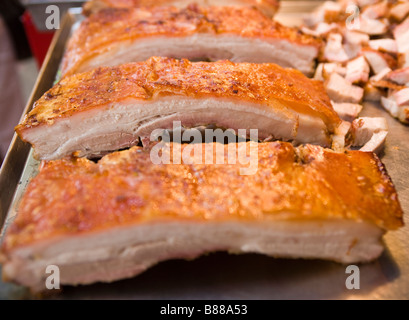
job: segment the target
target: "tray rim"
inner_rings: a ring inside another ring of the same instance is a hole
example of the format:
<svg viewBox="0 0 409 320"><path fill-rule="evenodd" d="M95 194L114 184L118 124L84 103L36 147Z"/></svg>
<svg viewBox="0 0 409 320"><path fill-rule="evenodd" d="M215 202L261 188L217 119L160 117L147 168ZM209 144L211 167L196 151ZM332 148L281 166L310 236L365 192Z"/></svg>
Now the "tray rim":
<svg viewBox="0 0 409 320"><path fill-rule="evenodd" d="M14 133L13 137L0 170L0 230L3 226L11 205L27 161L31 146ZM70 35L72 26L76 22L75 13L69 10L64 16L61 27L55 34L53 38L43 64L38 75L34 86L19 122L23 120L26 114L33 108L34 102L40 98L47 90L51 88L58 71L59 65L63 55L66 42Z"/></svg>
<svg viewBox="0 0 409 320"><path fill-rule="evenodd" d="M31 147L15 135L13 139L0 172L0 230L6 227L5 221L9 214L13 209L14 200L23 180L24 173L29 162L30 158ZM55 35L43 65L40 71L32 92L23 113L22 118L31 110L34 102L47 90L52 86L55 80L64 51L65 45L70 35L72 29L78 20L78 11L70 9L62 20L61 29L57 31ZM336 297L339 299L351 298L356 299L365 298L376 299L383 296L386 292L386 298L396 297L401 293L401 298L409 293L409 287L404 278L400 279L404 275L399 275L398 279L407 285L403 288L400 285L389 288L398 291L394 292L388 289L373 293L366 293L361 297L358 295ZM386 246L386 256L392 256L392 262L385 261L380 259L376 264L380 264L383 269L393 269L388 271L388 275L382 272L387 278L394 277L395 268L395 264L394 254L389 253L389 246ZM407 229L406 233L402 232L399 239L395 236L392 240L386 239L388 243L393 241L395 247L398 241L403 239L407 242ZM322 0L310 1L288 1L287 3L293 5L298 3L321 4ZM289 13L305 12L299 8L298 9ZM7 181L10 177L14 179L12 185ZM397 281L387 281L388 286ZM402 252L408 252L400 247L398 247ZM398 266L402 268L400 260ZM4 191L9 192L4 196ZM405 265L409 261L405 259ZM15 170L9 173L8 170ZM0 286L3 284L0 279ZM289 11L284 11L287 15ZM8 197L8 200L2 197ZM371 268L371 265L365 267ZM60 298L64 299L64 295ZM405 220L409 219L407 216ZM400 243L399 246L404 245Z"/></svg>

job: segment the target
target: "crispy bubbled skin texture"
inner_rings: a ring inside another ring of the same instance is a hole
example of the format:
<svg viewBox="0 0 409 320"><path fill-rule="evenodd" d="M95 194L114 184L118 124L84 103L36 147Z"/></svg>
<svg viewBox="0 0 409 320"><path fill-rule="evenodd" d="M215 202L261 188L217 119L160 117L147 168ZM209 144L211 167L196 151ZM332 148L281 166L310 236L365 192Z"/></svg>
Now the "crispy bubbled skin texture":
<svg viewBox="0 0 409 320"><path fill-rule="evenodd" d="M115 44L123 43L140 38L158 36L166 36L179 37L192 35L198 33L211 33L215 35L229 34L242 37L257 38L268 40L281 39L302 45L312 45L319 49L322 45L322 40L311 36L300 33L297 29L286 27L265 16L256 9L243 7L238 8L224 7L218 7L200 8L194 5L183 9L172 7L163 7L123 9L113 8L103 9L85 20L69 41L62 65L62 73L64 77L76 73L82 63L107 51Z"/></svg>
<svg viewBox="0 0 409 320"><path fill-rule="evenodd" d="M285 112L295 111L304 114L320 117L326 125L329 133L333 132L342 121L333 109L330 101L321 81L311 80L298 71L291 69L285 69L275 64L233 63L229 61L207 62L192 62L167 58L153 57L144 62L132 63L114 67L103 67L63 79L41 97L35 104L33 109L15 129L21 138L24 130L43 125L52 125L54 121L95 108L104 108L109 105L129 99L135 99L143 101L149 101L161 96L177 95L192 98L223 98L260 104L267 108L281 108Z"/></svg>
<svg viewBox="0 0 409 320"><path fill-rule="evenodd" d="M162 154L170 152L170 164L153 164L150 155L150 150L137 147L107 155L97 163L83 158L75 158L44 162L39 174L31 181L18 209L18 215L7 231L2 248L3 255L15 248L55 237L83 234L119 227L164 221L194 221L201 223L220 221L246 221L256 223L267 221L327 221L348 220L371 223L385 230L398 228L403 225L402 212L395 188L380 160L372 153L353 151L339 153L317 146L308 145L295 148L288 142L253 143L241 143L237 150L244 147L248 156L252 144L258 157L256 174L240 176L240 168L248 168L248 164L227 164L228 145L220 145L224 150L225 164L198 164L197 158L189 164L173 164L172 143ZM202 155L204 158L206 144L202 144ZM216 144L211 144L212 151L216 152Z"/></svg>
<svg viewBox="0 0 409 320"><path fill-rule="evenodd" d="M83 10L83 14L87 16L97 12L102 9L109 8L127 8L146 7L161 6L176 5L179 0L91 0L84 3ZM273 16L278 10L280 5L279 0L236 0L236 6L243 6L254 7L258 9L268 16ZM206 4L206 0L204 4L199 1L194 2L201 5Z"/></svg>

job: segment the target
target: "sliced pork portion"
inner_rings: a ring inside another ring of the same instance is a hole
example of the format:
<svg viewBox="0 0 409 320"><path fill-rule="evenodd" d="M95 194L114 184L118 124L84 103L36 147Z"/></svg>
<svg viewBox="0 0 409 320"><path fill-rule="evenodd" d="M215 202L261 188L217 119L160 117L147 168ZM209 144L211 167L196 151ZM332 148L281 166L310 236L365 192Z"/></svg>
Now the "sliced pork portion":
<svg viewBox="0 0 409 320"><path fill-rule="evenodd" d="M39 159L54 159L69 155L90 156L134 145L139 139L148 140L155 129L173 129L173 121L179 121L183 127L189 128L205 125L215 125L221 128L239 130L258 129L258 138L262 140L269 138L330 146L341 120L333 109L322 82L309 79L297 70L282 68L274 64L233 63L229 61L192 63L188 61L165 58L152 58L144 62L127 64L116 67L105 67L64 79L37 101L34 108L16 129L21 138L32 144Z"/></svg>
<svg viewBox="0 0 409 320"><path fill-rule="evenodd" d="M153 56L162 56L195 60L209 60L214 61L226 59L236 62L248 62L261 63L270 62L297 69L306 74L312 74L322 41L311 36L301 34L298 29L285 27L265 16L256 9L248 8L215 7L203 8L196 6L190 6L183 9L172 7L162 7L131 9L105 9L85 20L70 40L63 62L62 71L63 76L86 71L101 66L112 66L135 61L143 61Z"/></svg>
<svg viewBox="0 0 409 320"><path fill-rule="evenodd" d="M185 7L191 3L195 3L201 6L223 6L246 7L255 7L266 15L271 17L276 13L279 8L279 0L193 0L195 1L189 0L92 0L86 2L83 7L83 12L86 16L99 11L99 10L107 8L130 8L141 7L164 6L172 5L181 8Z"/></svg>
<svg viewBox="0 0 409 320"><path fill-rule="evenodd" d="M339 153L311 145L295 148L290 144L281 142L263 143L246 142L235 145L236 149L230 152L232 144L198 144L194 154L191 145L176 145L184 155L180 165L173 145L156 144L150 152L139 147L108 155L97 163L82 158L53 161L44 163L39 173L30 183L18 209L17 216L6 232L1 251L3 278L39 291L45 290L45 267L51 264L59 267L61 283L73 285L112 281L135 276L160 261L178 258L190 259L209 252L224 251L239 253L259 253L277 257L326 259L349 264L374 260L383 252L381 237L386 230L395 230L403 225L402 212L395 189L380 160L372 153L354 151ZM152 164L152 152L170 160L168 164ZM203 163L207 152L225 164ZM243 176L240 169L248 169L252 162L255 167L255 174ZM233 164L228 164L229 159L236 157L240 160L240 154L250 158L249 162L238 160Z"/></svg>

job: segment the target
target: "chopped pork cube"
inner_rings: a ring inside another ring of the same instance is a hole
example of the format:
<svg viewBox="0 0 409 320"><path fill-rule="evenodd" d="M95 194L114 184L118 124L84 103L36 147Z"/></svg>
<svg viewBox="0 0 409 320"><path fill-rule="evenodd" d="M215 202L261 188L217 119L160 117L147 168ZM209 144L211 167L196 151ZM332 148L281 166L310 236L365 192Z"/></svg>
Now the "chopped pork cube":
<svg viewBox="0 0 409 320"><path fill-rule="evenodd" d="M360 147L360 151L368 152L372 152L378 154L380 154L383 149L384 149L384 145L386 141L386 138L388 134L388 131L380 131L375 133L374 133L369 141L361 148Z"/></svg>
<svg viewBox="0 0 409 320"><path fill-rule="evenodd" d="M347 80L352 83L356 83L367 82L369 77L370 68L366 60L363 56L361 56L357 58L348 62L347 64L346 71L346 77L345 75L346 80Z"/></svg>
<svg viewBox="0 0 409 320"><path fill-rule="evenodd" d="M343 62L349 60L349 56L346 52L343 46L342 41L342 35L338 33L331 33L328 37L326 45L324 49L324 59L331 62Z"/></svg>
<svg viewBox="0 0 409 320"><path fill-rule="evenodd" d="M367 34L356 31L348 30L346 29L344 33L344 36L346 43L353 44L363 45L367 45L369 42L370 36Z"/></svg>
<svg viewBox="0 0 409 320"><path fill-rule="evenodd" d="M383 0L383 1L365 7L363 11L362 10L362 15L368 18L373 19L377 19L382 18L387 16L389 11L388 5L388 1L387 0Z"/></svg>
<svg viewBox="0 0 409 320"><path fill-rule="evenodd" d="M403 123L408 124L409 124L409 104L407 105L401 105L400 107L396 101L396 98L394 93L392 93L388 98L382 97L381 99L381 103L384 108L394 117L396 118Z"/></svg>
<svg viewBox="0 0 409 320"><path fill-rule="evenodd" d="M347 103L337 103L332 101L332 105L334 109L338 114L342 120L351 122L358 117L359 113L361 112L363 107L359 104Z"/></svg>
<svg viewBox="0 0 409 320"><path fill-rule="evenodd" d="M374 133L381 131L388 131L388 127L386 119L382 117L362 117L353 121L352 126L354 137L353 146L362 146L366 144L371 138Z"/></svg>
<svg viewBox="0 0 409 320"><path fill-rule="evenodd" d="M409 88L404 88L406 89L399 90L393 93L393 96L398 106L409 105Z"/></svg>
<svg viewBox="0 0 409 320"><path fill-rule="evenodd" d="M396 62L389 54L380 52L369 48L362 49L362 53L365 57L374 73L377 74L384 70L384 69L389 68L394 69L396 66Z"/></svg>
<svg viewBox="0 0 409 320"><path fill-rule="evenodd" d="M364 146L359 150L363 151L379 153L382 149L388 132L388 127L386 119L382 117L362 117L353 121L351 130L353 137L353 146Z"/></svg>
<svg viewBox="0 0 409 320"><path fill-rule="evenodd" d="M393 39L376 39L378 40L373 40L369 41L369 45L372 49L377 50L393 53L397 53L398 51L398 49L396 41Z"/></svg>
<svg viewBox="0 0 409 320"><path fill-rule="evenodd" d="M362 99L364 91L363 88L353 85L348 81L344 78L336 73L332 73L329 78L325 83L326 90L329 96L333 101L338 102L342 102L359 103Z"/></svg>
<svg viewBox="0 0 409 320"><path fill-rule="evenodd" d="M314 79L323 81L329 77L333 72L340 74L341 76L345 76L346 74L346 68L344 67L339 63L320 63L317 67L316 72L314 76Z"/></svg>
<svg viewBox="0 0 409 320"><path fill-rule="evenodd" d="M329 33L338 29L340 29L339 28L338 24L334 23L329 24L324 22L321 22L316 26L315 31L316 35L319 36L323 36L329 34Z"/></svg>
<svg viewBox="0 0 409 320"><path fill-rule="evenodd" d="M399 25L393 30L393 34L395 39L397 43L399 53L405 53L409 51L409 17Z"/></svg>
<svg viewBox="0 0 409 320"><path fill-rule="evenodd" d="M382 70L382 71L375 75L370 78L371 81L373 82L377 82L385 79L387 75L391 72L391 70L390 68L386 68Z"/></svg>
<svg viewBox="0 0 409 320"><path fill-rule="evenodd" d="M372 19L367 17L361 14L360 19L360 26L359 31L366 33L369 35L381 35L387 32L388 30L389 25L388 20L384 19Z"/></svg>
<svg viewBox="0 0 409 320"><path fill-rule="evenodd" d="M306 15L305 19L304 20L305 24L309 27L315 27L318 23L323 22L325 22L325 19L326 15L330 14L334 14L339 15L341 12L342 8L340 4L336 2L332 1L326 1L320 6L310 14Z"/></svg>
<svg viewBox="0 0 409 320"><path fill-rule="evenodd" d="M361 7L370 6L368 5L373 5L379 2L379 0L352 0L355 2L356 1L357 4Z"/></svg>
<svg viewBox="0 0 409 320"><path fill-rule="evenodd" d="M392 70L394 71L389 72L387 76L385 77L389 80L401 85L409 85L409 67L405 67L407 68Z"/></svg>
<svg viewBox="0 0 409 320"><path fill-rule="evenodd" d="M389 14L391 18L400 22L401 21L409 14L409 2L407 1L403 2L401 2L394 5L390 10Z"/></svg>

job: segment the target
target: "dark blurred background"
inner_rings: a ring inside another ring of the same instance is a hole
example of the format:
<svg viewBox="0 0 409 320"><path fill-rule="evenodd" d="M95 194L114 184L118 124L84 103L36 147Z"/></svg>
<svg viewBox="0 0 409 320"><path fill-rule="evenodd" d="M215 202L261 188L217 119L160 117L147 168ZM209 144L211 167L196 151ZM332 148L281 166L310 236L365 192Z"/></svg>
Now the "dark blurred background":
<svg viewBox="0 0 409 320"><path fill-rule="evenodd" d="M18 61L27 60L32 56L31 52L23 25L22 19L25 9L18 0L0 0L0 86L1 90L0 99L0 163L4 159L10 141L13 135L13 127L18 121L22 112L24 104L24 98L18 69Z"/></svg>
<svg viewBox="0 0 409 320"><path fill-rule="evenodd" d="M22 59L27 58L31 56L31 52L22 22L22 17L25 10L22 4L17 0L0 0L0 14L3 21L9 32L14 48L17 59Z"/></svg>
<svg viewBox="0 0 409 320"><path fill-rule="evenodd" d="M14 133L14 127L19 121L26 103L36 79L40 68L52 39L54 32L37 28L33 20L33 17L26 6L33 5L35 9L35 3L47 2L47 0L0 0L0 86L1 90L0 101L0 164L3 161Z"/></svg>

